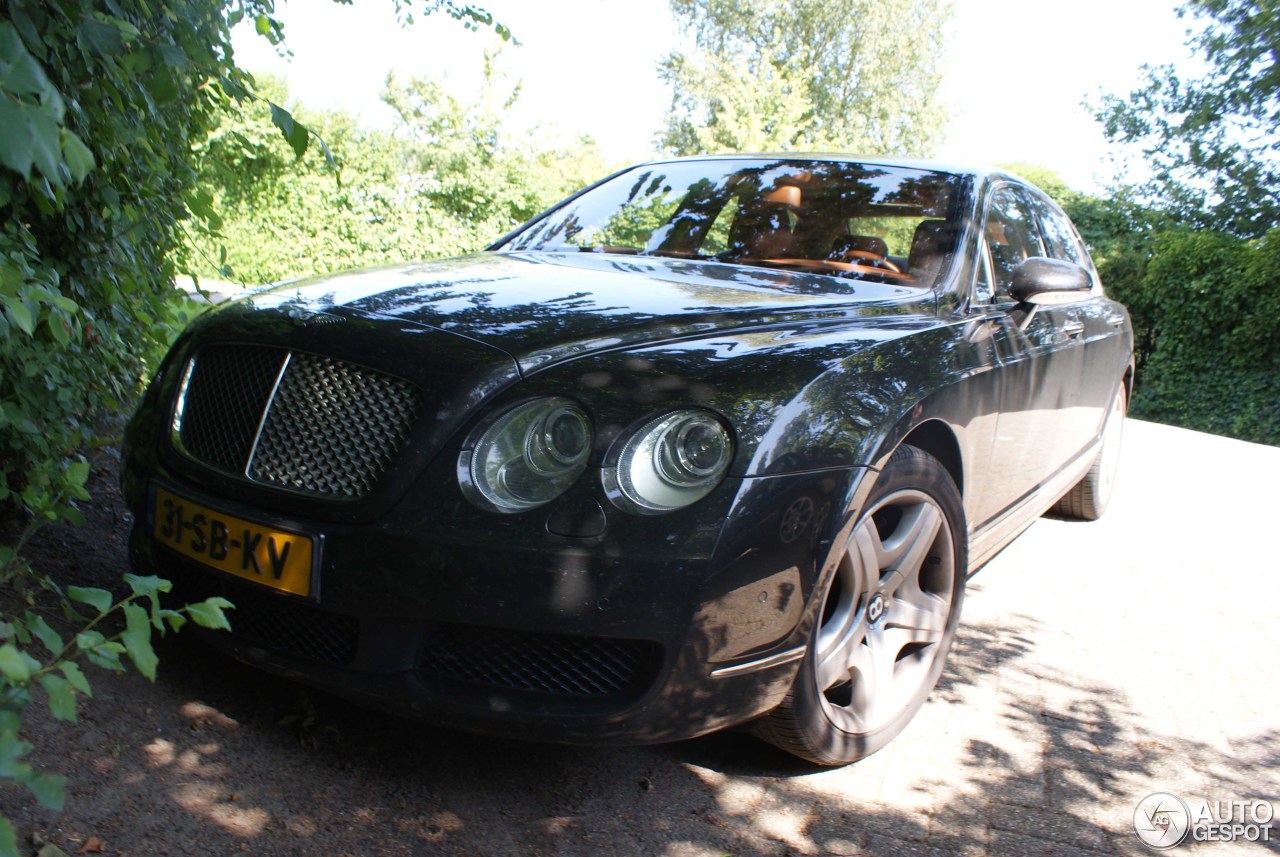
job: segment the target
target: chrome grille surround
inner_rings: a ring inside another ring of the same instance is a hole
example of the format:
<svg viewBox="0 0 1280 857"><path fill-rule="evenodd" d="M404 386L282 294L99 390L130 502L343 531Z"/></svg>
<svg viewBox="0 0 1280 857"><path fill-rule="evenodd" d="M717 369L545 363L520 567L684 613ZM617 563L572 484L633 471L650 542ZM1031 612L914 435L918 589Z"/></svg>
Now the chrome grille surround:
<svg viewBox="0 0 1280 857"><path fill-rule="evenodd" d="M188 361L173 412L172 439L176 449L199 463L246 480L312 496L353 500L367 494L384 474L407 439L417 416L422 394L408 381L331 357L265 346L219 345L202 346Z"/></svg>

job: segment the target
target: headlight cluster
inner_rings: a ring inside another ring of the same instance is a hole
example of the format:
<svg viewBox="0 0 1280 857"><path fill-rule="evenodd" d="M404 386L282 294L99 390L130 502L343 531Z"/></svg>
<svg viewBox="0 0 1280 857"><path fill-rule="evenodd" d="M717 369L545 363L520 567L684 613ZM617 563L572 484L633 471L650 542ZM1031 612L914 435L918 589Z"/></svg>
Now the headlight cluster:
<svg viewBox="0 0 1280 857"><path fill-rule="evenodd" d="M490 423L459 458L458 477L464 493L476 506L510 514L530 510L550 502L570 487L585 470L593 445L592 423L583 409L568 398L549 397L526 402L507 410ZM607 497L618 507L638 514L656 514L682 508L709 494L723 479L733 458L732 434L715 415L700 409L683 409L651 417L632 432L625 433L607 458L601 475Z"/></svg>
<svg viewBox="0 0 1280 857"><path fill-rule="evenodd" d="M719 484L727 471L732 457L732 440L726 428L710 413L698 410L681 410L654 418L641 427L621 448L615 466L602 471L606 492L615 504L629 511L645 514L655 514L684 507L704 497Z"/></svg>
<svg viewBox="0 0 1280 857"><path fill-rule="evenodd" d="M472 450L461 457L459 478L462 488L472 501L483 507L506 513L525 511L543 505L558 496L578 478L586 467L592 445L591 422L582 409L570 400L559 398L545 398L522 404L504 413L481 434Z"/></svg>

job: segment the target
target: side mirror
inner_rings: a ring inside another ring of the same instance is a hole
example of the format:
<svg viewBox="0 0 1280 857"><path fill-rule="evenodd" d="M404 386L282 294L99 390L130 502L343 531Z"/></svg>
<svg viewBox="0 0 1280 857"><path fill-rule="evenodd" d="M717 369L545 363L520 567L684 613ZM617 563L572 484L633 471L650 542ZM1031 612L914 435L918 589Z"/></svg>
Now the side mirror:
<svg viewBox="0 0 1280 857"><path fill-rule="evenodd" d="M1030 257L1019 263L1013 272L1011 284L1011 295L1021 302L1039 305L1071 303L1087 295L1092 289L1092 278L1084 268L1072 262L1042 257Z"/></svg>

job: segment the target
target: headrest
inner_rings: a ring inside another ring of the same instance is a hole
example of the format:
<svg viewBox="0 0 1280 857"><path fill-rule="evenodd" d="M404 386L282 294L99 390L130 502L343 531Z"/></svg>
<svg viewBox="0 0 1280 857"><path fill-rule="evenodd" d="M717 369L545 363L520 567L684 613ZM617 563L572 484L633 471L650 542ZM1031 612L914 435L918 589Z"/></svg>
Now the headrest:
<svg viewBox="0 0 1280 857"><path fill-rule="evenodd" d="M801 191L799 187L785 185L776 188L762 195L761 199L768 202L789 206L793 208L799 208L801 205Z"/></svg>
<svg viewBox="0 0 1280 857"><path fill-rule="evenodd" d="M836 238L831 249L836 254L841 254L851 251L860 251L869 252L883 258L888 256L888 247L884 240L876 236L854 235L843 235Z"/></svg>

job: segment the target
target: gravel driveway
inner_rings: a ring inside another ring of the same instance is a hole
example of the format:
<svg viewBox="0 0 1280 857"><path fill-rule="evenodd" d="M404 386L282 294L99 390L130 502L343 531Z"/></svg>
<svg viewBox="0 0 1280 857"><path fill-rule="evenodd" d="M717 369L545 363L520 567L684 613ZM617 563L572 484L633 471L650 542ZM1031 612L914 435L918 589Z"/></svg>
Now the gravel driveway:
<svg viewBox="0 0 1280 857"><path fill-rule="evenodd" d="M648 855L1149 854L1133 831L1134 806L1152 792L1169 792L1188 801L1280 799L1280 599L1276 595L1280 450L1130 420L1119 487L1108 517L1094 524L1042 519L972 579L957 649L941 685L914 723L886 751L845 769L814 771L743 735L726 734L664 747L625 749L540 746L469 737L371 713L256 673L179 639L162 646L160 680L154 687L135 676L93 675L96 698L82 707L82 726L73 730L37 717L30 728L34 761L71 776L65 812L45 812L10 787L0 791L0 811L15 819L23 836L37 834L72 852L87 845L109 854L446 854ZM37 561L78 566L81 576L125 571L119 538L124 526L108 485L86 531L51 531L37 547ZM1280 853L1279 821L1273 843L1192 843L1177 849L1217 855Z"/></svg>

